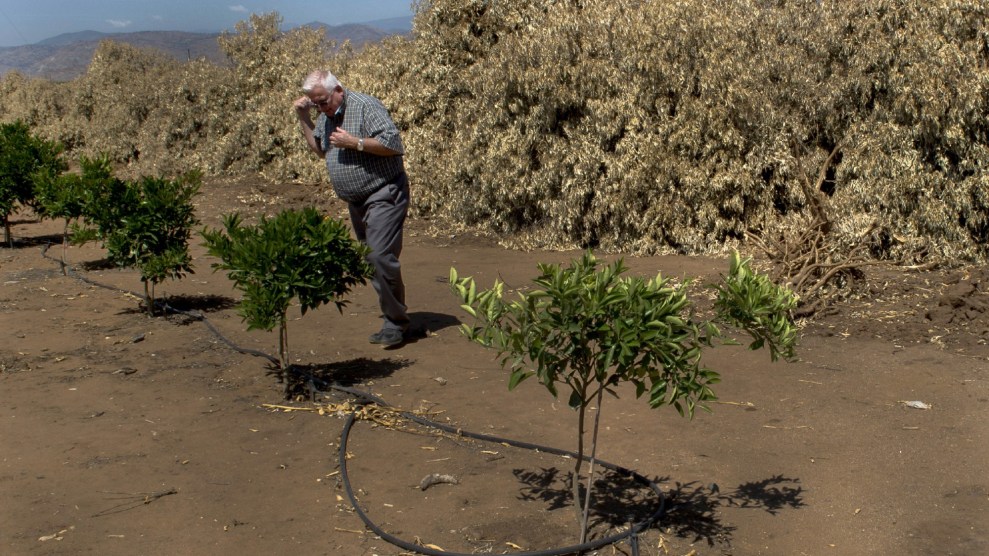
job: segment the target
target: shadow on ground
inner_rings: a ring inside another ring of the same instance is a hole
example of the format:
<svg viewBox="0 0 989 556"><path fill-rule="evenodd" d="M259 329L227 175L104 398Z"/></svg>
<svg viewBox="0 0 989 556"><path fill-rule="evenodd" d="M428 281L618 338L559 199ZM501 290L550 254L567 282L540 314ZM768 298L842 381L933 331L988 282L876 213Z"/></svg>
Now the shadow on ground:
<svg viewBox="0 0 989 556"><path fill-rule="evenodd" d="M798 479L777 475L766 479L741 484L730 490L722 490L717 484L677 483L665 493L665 510L654 526L691 542L705 541L709 546L729 543L735 527L722 523L718 516L719 509L726 507L758 509L774 515L785 509L798 509L804 506L802 489ZM612 530L651 519L658 509L661 502L649 486L629 475L609 470L596 477L591 504L592 512L588 530ZM533 470L515 469L513 473L522 485L519 496L521 500L545 502L549 511L573 506L573 497L570 482L571 473L552 467ZM670 477L650 479L657 485L670 483Z"/></svg>
<svg viewBox="0 0 989 556"><path fill-rule="evenodd" d="M171 295L164 301L171 307L180 312L197 311L203 313L210 313L230 309L236 306L237 302L231 297L219 295Z"/></svg>
<svg viewBox="0 0 989 556"><path fill-rule="evenodd" d="M331 392L334 386L349 388L369 381L388 377L403 368L410 366L411 362L391 359L377 360L360 358L346 361L322 364L300 365L293 365L284 378L287 399L294 399L300 396L315 401L318 395ZM276 366L270 365L268 374L281 377L281 373Z"/></svg>
<svg viewBox="0 0 989 556"><path fill-rule="evenodd" d="M411 323L411 328L422 331L427 335L432 332L437 332L443 329L460 325L461 321L454 316L443 313L427 312L413 312L409 315Z"/></svg>

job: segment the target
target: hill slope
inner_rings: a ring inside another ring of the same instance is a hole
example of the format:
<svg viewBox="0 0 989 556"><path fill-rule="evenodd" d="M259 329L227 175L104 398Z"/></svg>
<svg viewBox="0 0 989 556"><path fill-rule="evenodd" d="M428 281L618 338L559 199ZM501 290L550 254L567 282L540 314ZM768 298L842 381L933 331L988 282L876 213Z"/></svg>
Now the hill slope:
<svg viewBox="0 0 989 556"><path fill-rule="evenodd" d="M58 35L31 45L12 47L0 47L0 76L12 70L28 76L61 81L70 80L84 73L100 41L109 39L142 48L156 48L179 60L204 58L215 63L224 63L227 59L217 43L218 33L197 33L174 31L150 31L127 33L104 33L96 31L83 31ZM312 21L305 26L324 28L328 40L339 43L349 40L356 49L370 42L375 42L391 35L407 33L411 30L411 18L397 18L366 24L329 25Z"/></svg>

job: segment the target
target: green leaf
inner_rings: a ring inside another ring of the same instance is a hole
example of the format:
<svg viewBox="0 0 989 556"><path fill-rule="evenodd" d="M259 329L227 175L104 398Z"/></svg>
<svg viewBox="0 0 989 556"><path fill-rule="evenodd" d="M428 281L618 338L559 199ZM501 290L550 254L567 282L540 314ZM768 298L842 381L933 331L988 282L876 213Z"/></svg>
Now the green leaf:
<svg viewBox="0 0 989 556"><path fill-rule="evenodd" d="M577 391L571 391L568 401L568 406L575 409L580 408L584 404L584 400Z"/></svg>
<svg viewBox="0 0 989 556"><path fill-rule="evenodd" d="M520 383L532 374L521 369L519 369L512 372L510 376L509 385L509 390L513 390Z"/></svg>

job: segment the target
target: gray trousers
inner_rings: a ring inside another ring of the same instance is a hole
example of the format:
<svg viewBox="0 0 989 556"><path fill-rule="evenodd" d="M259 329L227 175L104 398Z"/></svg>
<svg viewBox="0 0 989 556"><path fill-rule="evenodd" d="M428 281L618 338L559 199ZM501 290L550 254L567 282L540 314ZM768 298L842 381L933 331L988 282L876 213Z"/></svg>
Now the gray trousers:
<svg viewBox="0 0 989 556"><path fill-rule="evenodd" d="M404 174L394 183L387 184L373 194L362 204L349 204L350 217L356 238L371 249L367 259L375 269L372 284L378 295L383 318L383 329L406 330L410 324L405 301L405 289L399 259L402 250L404 225L410 200L408 178Z"/></svg>

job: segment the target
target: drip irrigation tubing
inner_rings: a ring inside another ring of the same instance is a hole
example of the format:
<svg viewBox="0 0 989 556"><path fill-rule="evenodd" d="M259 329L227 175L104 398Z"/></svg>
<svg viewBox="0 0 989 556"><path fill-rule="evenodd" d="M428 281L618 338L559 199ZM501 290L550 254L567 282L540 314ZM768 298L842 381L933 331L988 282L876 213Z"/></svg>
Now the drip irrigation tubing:
<svg viewBox="0 0 989 556"><path fill-rule="evenodd" d="M644 520L632 524L627 531L578 544L543 550L512 552L510 556L559 556L579 554L628 540L633 556L639 556L638 535L659 521L665 512L665 498L659 486L653 481L630 469L595 458L592 463L599 465L652 490L658 499L656 510ZM487 434L473 432L430 420L412 412L395 408L379 397L371 393L329 382L313 376L307 376L310 383L319 382L326 387L355 397L367 404L373 403L381 407L391 409L403 417L423 426L479 441L506 445L522 449L577 459L577 454L571 451ZM403 549L428 556L474 556L471 554L439 550L406 541L384 531L363 511L352 487L347 467L347 448L351 431L356 420L356 409L347 415L342 432L338 455L341 479L348 498L356 513L369 529L384 540ZM277 365L279 359L260 351L241 347L225 337L201 312L179 309L157 299L155 304L169 312L184 315L202 322L216 338L235 351L245 354L264 358ZM126 293L139 298L145 297L137 293L97 282L77 272L63 262L48 256L47 251L51 244L42 247L42 256L61 265L63 272L93 286ZM583 460L591 462L591 456L584 455Z"/></svg>
<svg viewBox="0 0 989 556"><path fill-rule="evenodd" d="M533 551L511 552L512 556L558 556L577 554L629 540L634 555L638 555L638 535L658 521L665 511L665 499L658 485L635 472L601 460L596 460L597 464L626 476L631 476L639 483L649 487L656 494L659 501L656 511L646 519L632 525L627 531L580 544L557 548ZM470 556L469 554L438 550L408 542L389 534L376 525L362 510L353 490L347 470L347 446L351 429L355 421L355 414L351 413L347 416L341 436L339 455L340 474L347 494L355 511L368 528L383 539L401 548L430 556ZM574 453L559 449L457 429L419 417L415 421L428 426L455 433L465 437L491 442L495 442L529 450L576 457Z"/></svg>
<svg viewBox="0 0 989 556"><path fill-rule="evenodd" d="M180 314L202 322L218 340L237 352L267 359L274 365L281 364L277 358L261 351L242 347L235 344L227 338L199 311L190 311L174 307L162 300L155 300L156 306L166 311L176 314ZM41 248L42 257L59 264L66 275L71 275L78 280L96 287L127 294L139 299L144 299L145 296L137 292L106 284L93 280L80 273L62 261L49 256L47 252L52 244L48 243Z"/></svg>

